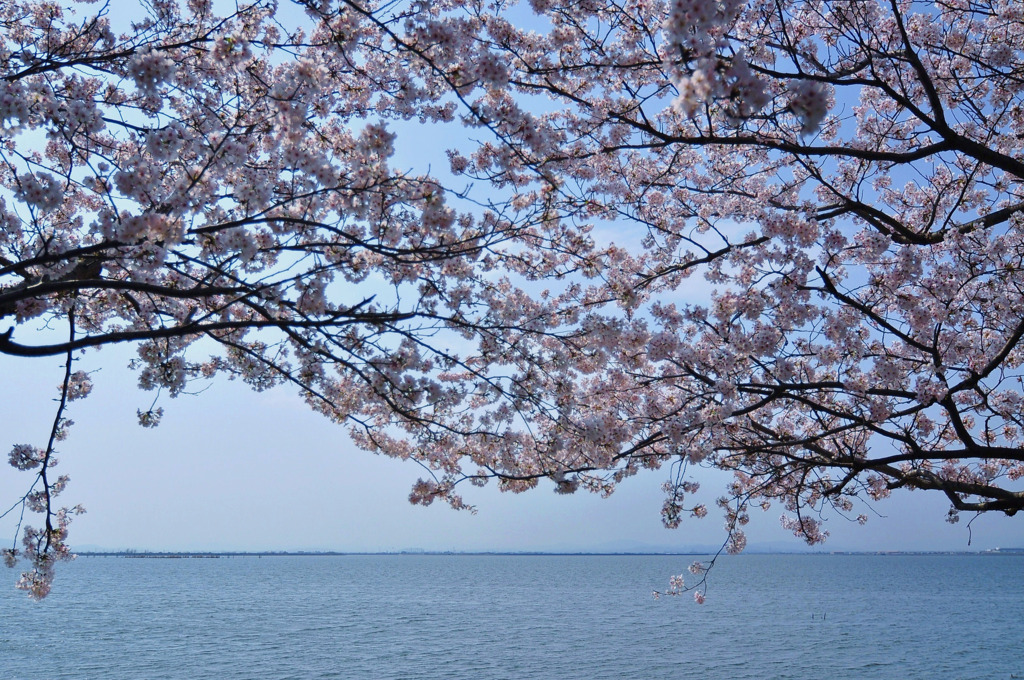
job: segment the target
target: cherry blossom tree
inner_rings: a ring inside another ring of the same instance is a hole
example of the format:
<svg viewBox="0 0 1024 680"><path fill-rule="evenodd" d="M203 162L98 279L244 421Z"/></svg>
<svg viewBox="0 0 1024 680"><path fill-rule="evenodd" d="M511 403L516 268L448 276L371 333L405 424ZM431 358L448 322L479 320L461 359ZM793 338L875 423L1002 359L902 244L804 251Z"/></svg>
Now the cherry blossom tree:
<svg viewBox="0 0 1024 680"><path fill-rule="evenodd" d="M905 0L638 0L582 2L531 0L532 19L515 21L512 5L464 3L424 6L397 39L422 58L424 78L439 77L459 95L465 124L489 131L491 140L467 154L452 152L452 170L514 191L512 205L546 201L557 219L575 224L601 223L643 239L637 247L604 250L599 283L582 291L579 349L603 362L572 391L558 387L545 422L530 429L543 470L504 466L496 472L506 484L529 485L542 473L567 491L582 485L605 492L642 467L671 466L663 519L669 527L707 510L685 500L697 489L686 468L699 464L734 471L734 481L719 502L725 512L729 551L743 550L749 507L783 506L782 524L812 545L827 538L819 517L826 507L864 523L868 516L856 510L899 489L939 491L949 499L951 523L963 512L1014 514L1024 506L1021 418L1024 321L1021 272L1024 160L1024 5L1013 0L920 2ZM686 299L696 277L715 288L706 303ZM703 581L687 586L680 577L670 592L692 589L700 601Z"/></svg>
<svg viewBox="0 0 1024 680"><path fill-rule="evenodd" d="M541 278L568 275L590 256L584 235L543 219L544 205L453 207L438 180L390 166L395 137L388 120L449 121L456 107L446 90L419 79L375 15L352 10L321 14L310 4L279 10L276 2L259 2L219 16L209 2L151 1L130 26L114 29L110 6L91 3L13 2L0 4L0 185L0 317L9 325L0 336L0 352L12 357L63 356L66 368L52 430L41 443L15 443L9 463L34 475L29 490L7 513L40 512L39 526L18 526L22 541L4 551L7 563L31 562L18 585L37 598L49 592L55 562L68 558L67 523L80 508L59 507L56 498L69 480L54 471L56 448L69 432L68 404L90 393L93 378L75 365L83 353L114 343L134 343L140 387L174 397L196 382L220 376L242 380L259 390L290 382L316 411L351 426L354 439L366 448L420 461L434 476L416 492L422 500L441 496L457 507L463 504L452 490L458 469L447 457L467 440L482 440L479 449L495 446L518 403L531 401L541 358L521 347L572 336L570 298L529 294L521 287ZM138 412L141 426L157 426L163 411L156 403Z"/></svg>
<svg viewBox="0 0 1024 680"><path fill-rule="evenodd" d="M10 463L35 475L31 489L14 507L42 513L42 527L26 527L6 558L31 562L19 585L40 598L49 590L55 561L68 557L68 510L53 500L68 482L50 471L68 428L67 403L89 394L91 377L74 366L81 354L112 343L135 343L140 386L175 397L196 380L237 377L259 390L290 382L318 412L349 425L354 442L369 450L418 462L429 472L409 498L464 507L456 486L466 481L518 492L550 479L558 492L608 492L642 469L667 468L665 525L708 514L693 498L693 465L730 470L735 478L720 500L731 551L743 550L749 508L781 505L784 525L813 545L827 537L818 518L828 507L848 516L899 488L941 491L957 512L1015 512L1024 506L1021 375L1024 140L1024 9L1014 0L932 2L752 0L448 2L264 1L218 14L209 1L153 0L131 27L114 28L106 5L25 1L0 4L0 185L0 319L0 352L14 357L61 356L66 364L53 427L44 444L15 444ZM451 191L438 177L391 167L397 126L463 126L469 139L447 155L450 172L472 183L473 191ZM152 427L163 413L155 403L138 418ZM678 577L669 592L703 589Z"/></svg>

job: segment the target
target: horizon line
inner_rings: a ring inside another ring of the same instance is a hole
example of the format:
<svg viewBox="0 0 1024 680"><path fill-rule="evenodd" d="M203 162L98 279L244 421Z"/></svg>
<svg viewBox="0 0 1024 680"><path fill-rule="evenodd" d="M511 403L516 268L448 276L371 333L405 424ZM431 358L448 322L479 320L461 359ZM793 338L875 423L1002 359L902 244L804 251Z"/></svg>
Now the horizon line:
<svg viewBox="0 0 1024 680"><path fill-rule="evenodd" d="M156 557L173 556L187 557L220 556L381 556L424 555L507 556L678 556L715 555L716 551L687 550L679 551L610 551L492 550L432 550L410 549L386 551L302 550L159 550L126 549L122 550L86 550L74 552L78 556L152 556ZM746 551L738 555L928 555L951 555L1024 554L1024 547L998 548L967 550L831 550L809 551L781 550L762 550Z"/></svg>

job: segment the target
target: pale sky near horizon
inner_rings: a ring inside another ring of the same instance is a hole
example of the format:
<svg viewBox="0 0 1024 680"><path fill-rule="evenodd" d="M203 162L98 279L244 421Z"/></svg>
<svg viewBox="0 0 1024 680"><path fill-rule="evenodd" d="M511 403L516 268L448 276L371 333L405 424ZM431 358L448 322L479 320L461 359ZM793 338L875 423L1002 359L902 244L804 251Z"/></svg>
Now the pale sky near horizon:
<svg viewBox="0 0 1024 680"><path fill-rule="evenodd" d="M659 513L663 498L659 488L668 471L649 472L625 481L610 499L582 492L567 497L553 494L550 484L518 496L465 486L465 499L479 508L476 516L437 505L425 508L408 504L409 487L424 473L417 465L376 456L354 448L342 428L311 412L287 387L256 394L240 383L218 381L202 394L162 400L164 423L152 430L136 425L136 408L147 409L154 395L139 391L127 366L135 350L125 345L87 353L75 368L94 372L94 394L70 405L68 416L77 423L60 446L58 473L72 476L61 502L84 505L88 512L73 521L69 541L73 547L166 550L317 550L384 551L418 548L433 550L619 550L721 545L725 535L714 500L723 489L726 475L698 470L710 513L705 520L686 520L677 531L662 528ZM833 536L820 550L953 550L1024 546L1024 516L985 515L973 522L970 547L966 513L958 526L944 522L948 502L936 492L903 492L873 507L885 517L873 516L864 527L834 516L825 525ZM6 464L7 453L15 443L46 445L62 370L60 357L28 359L0 358L0 432L0 513L25 492L33 477ZM441 169L446 165L443 151L462 130L418 136L415 148L400 143L396 166ZM752 548L802 549L803 544L779 526L779 507L764 513L755 512L747 537ZM0 521L0 547L11 544L16 513ZM17 330L26 342L31 323Z"/></svg>
<svg viewBox="0 0 1024 680"><path fill-rule="evenodd" d="M154 395L136 389L133 374L124 368L133 353L126 345L88 353L75 368L94 372L94 394L70 405L68 416L76 422L68 439L60 444L58 471L72 478L60 500L67 505L82 504L88 510L71 525L70 544L80 549L389 551L411 549L474 551L688 549L719 545L725 536L713 500L723 489L725 474L697 471L704 484L701 494L712 510L704 520L686 520L678 530L663 529L658 513L663 499L659 487L668 472L650 472L625 481L608 500L585 492L560 497L547 486L517 495L465 486L465 497L479 509L476 515L437 505L426 508L407 503L410 486L423 473L416 464L379 457L354 448L341 428L309 410L287 387L256 394L240 383L219 381L200 394L160 400L167 413L161 426L147 430L136 425L135 410L148 407ZM991 514L978 518L972 525L972 544L968 546L967 516L956 526L943 521L948 503L937 493L905 492L875 506L884 517L873 516L864 527L834 516L826 523L833 536L822 550L958 550L1024 546L1024 519ZM4 453L15 443L46 444L62 370L60 358L16 359L1 357ZM803 544L778 525L779 507L764 513L755 510L747 535L752 549L803 550ZM25 491L32 478L3 462L0 468L0 498L7 507ZM13 540L14 516L0 521L0 546Z"/></svg>

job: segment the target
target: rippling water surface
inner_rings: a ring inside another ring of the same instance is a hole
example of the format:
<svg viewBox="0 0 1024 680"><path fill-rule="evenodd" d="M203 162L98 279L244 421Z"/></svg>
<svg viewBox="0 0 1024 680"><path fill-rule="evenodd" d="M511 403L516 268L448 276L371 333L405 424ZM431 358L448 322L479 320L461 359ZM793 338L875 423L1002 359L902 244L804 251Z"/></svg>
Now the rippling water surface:
<svg viewBox="0 0 1024 680"><path fill-rule="evenodd" d="M670 556L525 556L395 555L391 556L226 557L218 559L136 559L85 556L61 569L52 595L39 604L8 587L0 587L0 678L14 680L106 678L144 679L177 678L432 678L729 678L759 680L790 678L945 678L1024 679L1024 556L932 556L754 555L723 558L713 572L706 605L698 606L689 597L654 600L652 590L666 587L669 574L683 572L693 558ZM14 572L0 571L13 584Z"/></svg>

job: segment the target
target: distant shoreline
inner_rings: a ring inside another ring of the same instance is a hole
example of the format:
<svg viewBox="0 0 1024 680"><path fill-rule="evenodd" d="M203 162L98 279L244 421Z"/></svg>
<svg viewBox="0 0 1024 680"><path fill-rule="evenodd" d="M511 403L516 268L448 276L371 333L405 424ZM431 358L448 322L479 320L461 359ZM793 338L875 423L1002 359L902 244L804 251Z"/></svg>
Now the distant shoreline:
<svg viewBox="0 0 1024 680"><path fill-rule="evenodd" d="M203 559L233 557L297 557L358 556L651 556L696 556L714 554L709 552L561 552L539 551L423 551L417 550L372 552L326 551L151 551L125 550L121 551L82 551L75 554L82 557L109 557L167 559ZM888 556L928 555L951 556L1024 556L1024 548L997 548L988 550L970 551L839 551L805 552L788 551L747 553L740 555L789 555L812 556L849 555Z"/></svg>

